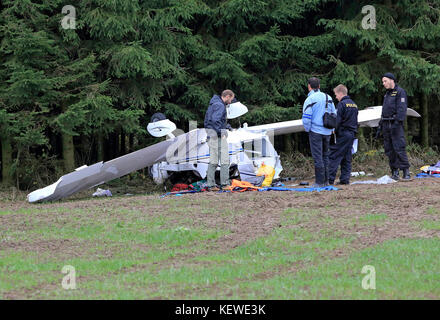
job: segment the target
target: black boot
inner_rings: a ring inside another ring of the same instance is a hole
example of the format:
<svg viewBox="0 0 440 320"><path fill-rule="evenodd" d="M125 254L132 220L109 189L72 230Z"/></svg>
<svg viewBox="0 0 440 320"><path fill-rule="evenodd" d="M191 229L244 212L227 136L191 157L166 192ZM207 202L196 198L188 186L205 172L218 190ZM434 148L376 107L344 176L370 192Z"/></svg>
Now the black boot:
<svg viewBox="0 0 440 320"><path fill-rule="evenodd" d="M398 181L399 179L399 169L397 169L393 168L392 170L392 174L391 178L394 180Z"/></svg>
<svg viewBox="0 0 440 320"><path fill-rule="evenodd" d="M315 184L312 186L315 188L320 188L325 187L325 172L324 168L316 168L315 166Z"/></svg>
<svg viewBox="0 0 440 320"><path fill-rule="evenodd" d="M328 167L325 167L324 172L324 186L328 186L330 185L329 180L329 178Z"/></svg>
<svg viewBox="0 0 440 320"><path fill-rule="evenodd" d="M410 171L409 173L409 168L404 168L403 171L403 180L411 180Z"/></svg>

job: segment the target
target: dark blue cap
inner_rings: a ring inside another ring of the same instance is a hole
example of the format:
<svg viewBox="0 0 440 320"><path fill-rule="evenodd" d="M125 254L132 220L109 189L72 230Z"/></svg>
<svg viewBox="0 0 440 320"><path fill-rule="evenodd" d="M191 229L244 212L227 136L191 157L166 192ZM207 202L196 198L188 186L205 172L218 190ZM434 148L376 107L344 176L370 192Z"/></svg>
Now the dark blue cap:
<svg viewBox="0 0 440 320"><path fill-rule="evenodd" d="M382 76L393 80L396 81L396 80L395 76L391 73L388 72L386 73Z"/></svg>

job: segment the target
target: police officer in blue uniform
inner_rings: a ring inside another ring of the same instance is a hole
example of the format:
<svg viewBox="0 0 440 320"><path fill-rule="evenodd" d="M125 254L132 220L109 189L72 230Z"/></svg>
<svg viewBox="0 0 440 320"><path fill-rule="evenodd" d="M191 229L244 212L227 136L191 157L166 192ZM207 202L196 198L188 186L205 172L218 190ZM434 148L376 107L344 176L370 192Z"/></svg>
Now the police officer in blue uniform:
<svg viewBox="0 0 440 320"><path fill-rule="evenodd" d="M406 151L406 143L404 133L404 121L406 117L407 107L407 95L404 89L397 85L395 76L391 73L386 73L382 78L382 83L387 91L384 97L381 120L380 123L381 130L384 140L384 146L385 152L388 157L393 179L395 180L399 180L399 169L403 170L403 180L410 180L409 163Z"/></svg>
<svg viewBox="0 0 440 320"><path fill-rule="evenodd" d="M354 101L348 96L348 88L341 84L334 88L335 97L339 102L336 108L337 110L337 126L335 130L336 138L336 143L330 146L329 165L329 184L334 184L334 182L339 165L341 165L341 169L340 184L349 184L351 173L352 151L352 147L358 128L358 107Z"/></svg>

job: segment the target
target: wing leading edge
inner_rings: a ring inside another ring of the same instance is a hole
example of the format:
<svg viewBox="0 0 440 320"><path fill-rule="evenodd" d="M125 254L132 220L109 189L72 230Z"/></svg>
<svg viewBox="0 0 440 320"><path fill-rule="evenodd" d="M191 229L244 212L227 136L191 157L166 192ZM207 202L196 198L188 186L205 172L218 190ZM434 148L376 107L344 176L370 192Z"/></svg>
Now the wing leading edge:
<svg viewBox="0 0 440 320"><path fill-rule="evenodd" d="M85 190L120 177L137 170L150 166L159 161L165 160L168 147L174 143L174 139L158 143L123 156L106 162L99 162L90 166L83 166L72 172L61 177L58 181L51 185L28 194L27 198L29 202L49 201L58 200L80 191Z"/></svg>
<svg viewBox="0 0 440 320"><path fill-rule="evenodd" d="M273 135L279 135L292 133L303 132L304 128L301 120L293 120L291 121L287 121L269 124L248 127L248 130L253 131L273 131ZM382 110L382 106L373 106L359 111L358 118L358 123L360 127L377 127L379 123L381 116ZM421 117L419 113L412 109L408 107L407 112L407 116L417 117Z"/></svg>

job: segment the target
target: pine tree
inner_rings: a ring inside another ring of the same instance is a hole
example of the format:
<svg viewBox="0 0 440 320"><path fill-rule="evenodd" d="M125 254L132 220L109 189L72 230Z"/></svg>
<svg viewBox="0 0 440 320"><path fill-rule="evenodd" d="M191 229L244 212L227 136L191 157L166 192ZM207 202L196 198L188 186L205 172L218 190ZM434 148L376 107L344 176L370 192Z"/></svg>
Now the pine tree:
<svg viewBox="0 0 440 320"><path fill-rule="evenodd" d="M22 158L36 159L39 155L32 152L31 148L38 146L49 148L46 130L50 128L62 136L64 167L65 171L72 171L75 167L73 136L88 132L94 124L95 107L104 110L98 117L103 117L111 105L111 99L101 94L105 88L105 84L96 83L94 75L97 67L93 54L82 55L79 50L75 51L74 35L66 33L62 35L59 14L52 15L59 6L62 1L48 1L40 3L31 0L20 2L7 1L1 15L5 22L1 30L3 36L1 50L3 57L2 72L4 78L2 89L2 101L9 116L9 120L4 139L13 139L9 142L15 147L10 149L16 155L13 169L23 168ZM5 168L4 175L10 176L10 169ZM3 157L9 157L9 152L4 152ZM8 145L6 140L4 146Z"/></svg>
<svg viewBox="0 0 440 320"><path fill-rule="evenodd" d="M408 132L425 146L440 143L440 136L436 123L439 100L436 91L440 83L440 59L438 51L440 0L383 0L365 1L313 0L227 0L223 1L207 0L90 0L78 1L56 0L5 0L0 5L0 136L2 148L2 181L9 183L30 177L52 157L62 158L63 172L73 169L80 162L110 159L131 150L156 142L145 133L145 127L151 114L162 111L181 128L187 130L188 120L197 120L201 126L211 96L227 88L235 91L238 99L250 108L250 112L234 123L246 121L255 124L295 119L301 117L301 107L307 93L306 84L310 76L320 77L322 90L328 93L339 83L347 85L352 96L361 108L382 103L384 91L380 79L384 72L391 71L397 75L399 84L408 92L410 105L422 113L420 122L411 120ZM61 23L63 6L72 4L77 8L76 29L63 30ZM366 15L361 11L366 5L375 7L377 23L376 29L364 29L361 24ZM284 146L291 147L291 136L286 136ZM297 141L305 138L301 133L292 137ZM296 149L305 144L295 143Z"/></svg>
<svg viewBox="0 0 440 320"><path fill-rule="evenodd" d="M410 98L410 102L415 106L422 106L421 112L422 142L424 146L428 146L428 120L430 116L427 106L428 100L435 101L433 96L440 83L440 70L438 52L439 25L440 1L421 1L405 0L403 1L360 1L351 3L338 19L324 19L320 21L335 37L335 44L340 48L339 55L332 58L336 66L329 75L332 83L345 82L364 106L371 105L371 97L376 96L375 103L381 104L383 91L380 82L381 76L387 71L393 71L397 77L400 85L405 88ZM362 16L362 6L371 5L376 9L377 25L376 29L363 29L361 25Z"/></svg>
<svg viewBox="0 0 440 320"><path fill-rule="evenodd" d="M54 55L53 43L44 30L40 30L37 26L45 19L39 12L36 4L29 1L21 1L17 2L5 1L1 16L2 23L0 30L2 40L0 49L1 57L1 78L0 91L1 95L2 121L1 139L2 147L2 168L3 182L11 183L13 174L18 178L19 168L23 166L22 160L30 155L30 147L47 144L47 139L44 135L44 113L48 112L52 97L51 89L54 83L53 79L44 72L49 68L46 63L46 56Z"/></svg>

